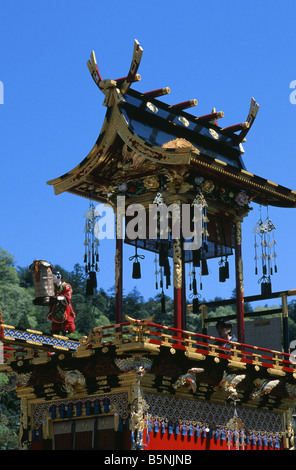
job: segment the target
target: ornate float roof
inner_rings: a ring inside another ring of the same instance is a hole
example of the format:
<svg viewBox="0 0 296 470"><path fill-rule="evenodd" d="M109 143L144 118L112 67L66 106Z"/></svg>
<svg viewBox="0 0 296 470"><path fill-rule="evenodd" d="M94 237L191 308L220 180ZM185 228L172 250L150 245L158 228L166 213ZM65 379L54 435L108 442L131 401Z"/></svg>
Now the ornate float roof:
<svg viewBox="0 0 296 470"><path fill-rule="evenodd" d="M183 177L183 182L190 185L194 177L209 178L222 185L226 183L236 191L246 191L250 199L259 204L283 207L296 207L296 192L247 171L242 158L244 151L242 145L256 117L259 107L258 103L252 98L246 121L225 128L217 123L225 114L214 109L210 114L196 117L186 111L198 103L195 99L172 105L163 102L158 98L171 92L168 87L142 93L131 88L132 83L139 81L140 77L137 73L143 51L136 40L129 74L125 77L113 80L101 78L94 52L88 62L88 68L96 84L105 96L103 105L107 107L105 119L100 133L92 149L79 165L65 174L47 183L54 187L55 194L68 192L100 202L112 202L112 195L118 194L118 187L129 182L143 180L152 176L164 176L169 172ZM157 190L152 183L145 188Z"/></svg>

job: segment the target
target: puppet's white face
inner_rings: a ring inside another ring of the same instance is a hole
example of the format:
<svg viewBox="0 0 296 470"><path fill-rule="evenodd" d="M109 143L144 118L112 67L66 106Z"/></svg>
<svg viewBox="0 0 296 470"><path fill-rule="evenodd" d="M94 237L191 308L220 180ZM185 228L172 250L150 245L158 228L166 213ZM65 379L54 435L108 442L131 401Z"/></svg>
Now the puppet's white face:
<svg viewBox="0 0 296 470"><path fill-rule="evenodd" d="M61 282L61 278L58 274L58 277L57 275L53 275L53 281L56 286L59 286L60 285L62 281Z"/></svg>

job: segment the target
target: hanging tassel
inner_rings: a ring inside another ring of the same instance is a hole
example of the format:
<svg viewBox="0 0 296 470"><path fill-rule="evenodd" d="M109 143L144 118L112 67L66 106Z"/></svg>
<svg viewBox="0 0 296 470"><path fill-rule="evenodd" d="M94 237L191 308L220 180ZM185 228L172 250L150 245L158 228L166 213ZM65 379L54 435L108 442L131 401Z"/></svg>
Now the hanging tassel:
<svg viewBox="0 0 296 470"><path fill-rule="evenodd" d="M200 437L200 428L198 424L197 423L197 427L196 430L195 435L197 438Z"/></svg>
<svg viewBox="0 0 296 470"><path fill-rule="evenodd" d="M157 256L155 255L154 261L155 267L155 287L157 291L158 288L158 277L159 273L158 268Z"/></svg>
<svg viewBox="0 0 296 470"><path fill-rule="evenodd" d="M154 432L157 433L159 432L159 421L156 419L154 423Z"/></svg>
<svg viewBox="0 0 296 470"><path fill-rule="evenodd" d="M166 289L168 289L171 284L170 276L166 277Z"/></svg>
<svg viewBox="0 0 296 470"><path fill-rule="evenodd" d="M201 271L202 276L208 275L209 274L207 262L205 258L205 256L202 260L202 264Z"/></svg>
<svg viewBox="0 0 296 470"><path fill-rule="evenodd" d="M168 258L166 258L165 261L163 268L164 266L164 274L166 277L170 277L170 266Z"/></svg>
<svg viewBox="0 0 296 470"><path fill-rule="evenodd" d="M167 261L168 255L167 247L163 241L160 241L159 256L159 266L164 267Z"/></svg>
<svg viewBox="0 0 296 470"><path fill-rule="evenodd" d="M197 291L196 273L194 269L191 273L193 277L192 282L192 294L193 298L192 305L192 309L193 313L199 313L199 299L198 297L199 295Z"/></svg>
<svg viewBox="0 0 296 470"><path fill-rule="evenodd" d="M192 274L193 274L192 287L194 297L195 296L197 295L197 289L196 280L196 276L195 269Z"/></svg>
<svg viewBox="0 0 296 470"><path fill-rule="evenodd" d="M192 289L192 275L193 277L192 264L191 267L189 271L189 291L193 290Z"/></svg>
<svg viewBox="0 0 296 470"><path fill-rule="evenodd" d="M187 426L185 423L181 425L181 434L182 436L186 436L187 434Z"/></svg>
<svg viewBox="0 0 296 470"><path fill-rule="evenodd" d="M165 296L163 292L162 291L161 300L161 312L164 313L166 312L165 305Z"/></svg>
<svg viewBox="0 0 296 470"><path fill-rule="evenodd" d="M226 259L224 263L224 275L225 279L229 279L229 264L227 256Z"/></svg>
<svg viewBox="0 0 296 470"><path fill-rule="evenodd" d="M193 265L194 267L198 267L200 266L201 256L201 250L200 248L196 250L192 250L192 255Z"/></svg>
<svg viewBox="0 0 296 470"><path fill-rule="evenodd" d="M56 409L54 406L51 410L51 418L52 420L56 419Z"/></svg>
<svg viewBox="0 0 296 470"><path fill-rule="evenodd" d="M194 429L192 424L190 423L188 430L188 435L189 437L193 437L194 435Z"/></svg>
<svg viewBox="0 0 296 470"><path fill-rule="evenodd" d="M254 235L254 240L255 238L254 242L255 254L254 258L255 262L255 275L259 274L258 273L258 269L257 262L259 258L258 259L257 250L258 246L256 236L256 232Z"/></svg>
<svg viewBox="0 0 296 470"><path fill-rule="evenodd" d="M80 403L76 405L76 416L79 417L81 416L82 412L82 407Z"/></svg>
<svg viewBox="0 0 296 470"><path fill-rule="evenodd" d="M195 233L197 233L200 238L201 243L201 247L196 250L192 250L192 262L194 267L201 267L200 274L200 290L202 290L202 279L201 281L203 275L208 275L208 268L206 258L206 253L208 250L207 240L208 234L207 225L208 221L207 212L207 203L201 191L200 183L196 183L198 187L196 196L192 204L194 208L194 215L193 220ZM202 181L202 179L198 178L198 181Z"/></svg>
<svg viewBox="0 0 296 470"><path fill-rule="evenodd" d="M199 274L200 282L199 280L200 289L201 291L203 287L202 280L202 269L200 269Z"/></svg>
<svg viewBox="0 0 296 470"><path fill-rule="evenodd" d="M97 233L95 232L97 220L99 216L96 211L93 203L90 200L89 208L84 217L86 217L85 228L84 227L85 239L84 243L85 249L84 258L85 270L85 274L89 276L87 280L86 291L86 295L93 295L94 291L97 287L97 281L96 274L99 270L98 262L99 260L99 256L98 251L99 241L97 238Z"/></svg>
<svg viewBox="0 0 296 470"><path fill-rule="evenodd" d="M162 290L163 293L163 271L161 267L160 270L160 287Z"/></svg>

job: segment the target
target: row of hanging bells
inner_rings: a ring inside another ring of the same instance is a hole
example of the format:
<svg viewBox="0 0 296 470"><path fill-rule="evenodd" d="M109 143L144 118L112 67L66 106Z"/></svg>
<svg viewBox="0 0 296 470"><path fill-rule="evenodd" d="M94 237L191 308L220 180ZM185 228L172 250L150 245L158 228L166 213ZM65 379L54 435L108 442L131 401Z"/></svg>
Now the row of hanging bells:
<svg viewBox="0 0 296 470"><path fill-rule="evenodd" d="M192 299L192 309L193 313L199 313L199 300L201 296L197 289L197 279L196 268L199 268L199 289L203 290L203 284L202 277L208 275L209 271L207 262L208 242L208 230L207 203L200 189L192 203L194 215L193 218L194 229L195 233L201 232L201 247L192 251L192 260L189 272L189 291L191 292L190 296Z"/></svg>
<svg viewBox="0 0 296 470"><path fill-rule="evenodd" d="M160 233L161 235L161 227L160 218L157 221L157 228L159 237L158 246L158 256L156 253L154 258L155 268L155 286L156 290L161 289L161 312L164 313L166 312L165 298L164 288L168 289L171 285L171 268L169 258L169 252L172 247L172 242L170 238L170 226L171 218L167 222L168 229L167 238L162 239ZM156 204L161 210L161 207L164 203L162 192L158 192L152 204ZM170 217L170 214L167 215ZM161 185L162 188L162 182Z"/></svg>
<svg viewBox="0 0 296 470"><path fill-rule="evenodd" d="M268 297L272 294L271 276L277 272L277 266L276 261L277 255L275 249L276 242L275 239L274 232L276 228L274 224L268 215L268 207L267 210L267 215L264 221L261 217L261 206L260 209L260 217L253 230L254 235L255 263L255 275L259 275L259 262L261 258L261 276L258 281L261 285L261 296Z"/></svg>
<svg viewBox="0 0 296 470"><path fill-rule="evenodd" d="M96 211L95 207L92 200L89 205L89 208L84 217L86 218L85 227L84 229L85 237L84 245L85 249L84 256L84 261L85 273L87 277L86 286L86 296L93 295L97 286L97 278L96 274L99 270L99 251L98 253L99 241L96 232L97 227L96 223L99 216Z"/></svg>
<svg viewBox="0 0 296 470"><path fill-rule="evenodd" d="M165 243L161 241L160 244L158 256L156 253L154 258L155 268L155 286L156 290L161 289L161 309L162 313L165 313L165 297L164 288L168 289L171 284L171 268L169 260L169 252L170 244L167 240Z"/></svg>

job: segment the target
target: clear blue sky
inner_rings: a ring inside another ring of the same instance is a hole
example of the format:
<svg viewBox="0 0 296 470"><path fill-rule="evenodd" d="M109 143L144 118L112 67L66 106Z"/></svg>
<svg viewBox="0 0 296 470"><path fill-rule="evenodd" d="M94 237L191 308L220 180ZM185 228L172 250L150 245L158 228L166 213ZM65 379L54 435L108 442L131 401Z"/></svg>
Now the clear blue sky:
<svg viewBox="0 0 296 470"><path fill-rule="evenodd" d="M145 50L139 72L143 79L133 87L143 92L169 85L172 93L163 99L170 104L196 98L199 105L191 111L197 115L207 114L214 108L225 113L223 125L228 126L245 120L252 95L260 103L259 113L244 145L246 167L250 172L295 190L296 148L295 142L296 106L290 102L290 83L296 79L295 28L296 0L236 2L232 0L222 1L132 1L62 0L0 0L0 80L4 86L4 103L0 105L0 145L1 165L0 188L0 246L14 255L18 266L27 266L35 259L46 259L71 271L75 263L83 261L83 242L84 214L88 207L88 201L69 194L55 196L52 188L46 182L72 169L88 154L99 134L106 110L102 105L103 97L90 77L86 64L90 54L94 49L103 78L120 78L128 72L135 38ZM273 291L295 288L296 251L295 247L296 209L269 208L269 214L276 226L278 273L273 280ZM260 292L254 272L253 228L259 218L259 209L256 205L243 224L243 242L245 295L252 295ZM155 295L152 258L142 261L143 281L132 281L128 250L126 250L124 286L126 294L136 284L145 298ZM229 297L234 287L234 270L227 284L218 283L218 260L210 264L211 275L204 281L203 295L209 300L216 296ZM101 241L101 271L98 276L99 285L106 290L114 284L114 243Z"/></svg>

